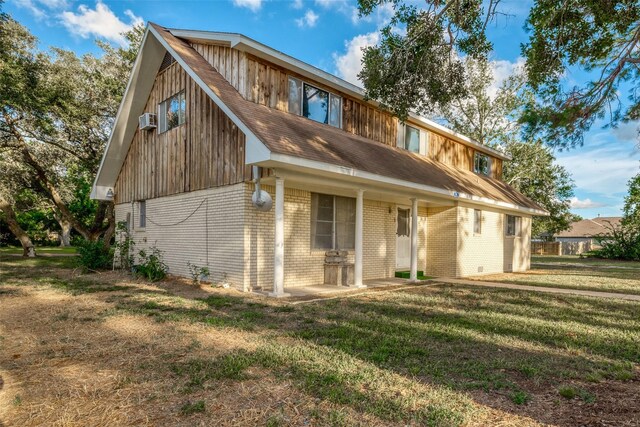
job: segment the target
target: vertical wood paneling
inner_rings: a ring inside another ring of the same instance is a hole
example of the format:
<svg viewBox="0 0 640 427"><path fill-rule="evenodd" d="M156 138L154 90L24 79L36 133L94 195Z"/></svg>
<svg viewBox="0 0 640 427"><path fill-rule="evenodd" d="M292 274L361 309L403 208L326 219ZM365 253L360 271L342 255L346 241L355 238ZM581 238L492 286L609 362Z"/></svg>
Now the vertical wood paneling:
<svg viewBox="0 0 640 427"><path fill-rule="evenodd" d="M116 203L124 203L136 200L144 200L189 191L224 185L234 184L249 179L250 168L245 167L245 136L231 121L180 67L176 62L158 74L145 108L144 112L157 112L158 103L185 89L186 113L185 124L158 135L157 130L136 131L115 185L115 195ZM226 71L240 74L232 59ZM204 55L209 53L203 49Z"/></svg>

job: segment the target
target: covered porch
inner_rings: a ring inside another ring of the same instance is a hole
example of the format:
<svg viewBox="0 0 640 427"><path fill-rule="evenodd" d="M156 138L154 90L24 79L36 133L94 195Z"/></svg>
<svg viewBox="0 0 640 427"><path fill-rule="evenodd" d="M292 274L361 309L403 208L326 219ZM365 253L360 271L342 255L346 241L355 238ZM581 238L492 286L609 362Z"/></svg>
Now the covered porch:
<svg viewBox="0 0 640 427"><path fill-rule="evenodd" d="M367 287L399 286L418 281L420 272L425 270L427 259L426 253L427 209L441 209L454 208L456 203L443 197L409 189L398 184L378 185L362 179L311 174L306 171L287 168L273 168L270 176L261 179L261 185L268 189L273 199L272 219L263 225L273 229L273 267L272 286L266 283L259 287L261 292L273 297L300 296L310 294L331 294L337 292L347 292ZM346 286L327 285L323 272L326 250L345 249L352 276ZM352 200L353 204L345 215L333 212L333 216L342 216L343 223L324 224L317 218L318 200L333 197ZM318 229L323 225L332 226L333 236L318 236L316 225ZM336 228L346 228L350 237L336 236ZM396 278L395 271L408 271L408 279Z"/></svg>

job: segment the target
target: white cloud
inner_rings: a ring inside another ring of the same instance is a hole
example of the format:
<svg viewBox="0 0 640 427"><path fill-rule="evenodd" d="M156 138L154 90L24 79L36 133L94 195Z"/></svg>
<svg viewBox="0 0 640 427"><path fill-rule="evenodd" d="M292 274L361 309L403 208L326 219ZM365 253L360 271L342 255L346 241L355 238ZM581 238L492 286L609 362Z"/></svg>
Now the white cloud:
<svg viewBox="0 0 640 427"><path fill-rule="evenodd" d="M293 8L296 9L302 9L304 5L303 0L293 0L292 5Z"/></svg>
<svg viewBox="0 0 640 427"><path fill-rule="evenodd" d="M379 36L378 32L373 32L356 36L345 43L345 52L342 54L334 53L333 56L337 75L349 82L357 85L361 85L357 76L362 68L363 48L374 45L379 41Z"/></svg>
<svg viewBox="0 0 640 427"><path fill-rule="evenodd" d="M602 207L607 206L605 203L595 202L588 198L581 200L576 197L570 198L570 207L573 209L586 209Z"/></svg>
<svg viewBox="0 0 640 427"><path fill-rule="evenodd" d="M490 62L493 73L493 82L487 89L488 94L492 99L496 96L499 89L504 82L511 76L518 72L522 71L525 63L525 58L519 57L513 62L506 60L495 60Z"/></svg>
<svg viewBox="0 0 640 427"><path fill-rule="evenodd" d="M359 11L357 7L351 7L351 20L354 25L358 24L362 22L371 23L375 23L377 29L379 29L385 26L389 23L395 12L392 3L385 3L377 7L373 13L367 16L359 17Z"/></svg>
<svg viewBox="0 0 640 427"><path fill-rule="evenodd" d="M298 26L302 28L307 27L311 28L315 26L319 17L316 13L313 12L313 10L308 10L303 17L296 19L295 21Z"/></svg>
<svg viewBox="0 0 640 427"><path fill-rule="evenodd" d="M29 10L34 17L39 20L47 16L46 11L39 6L37 1L33 0L15 0L15 4L19 7Z"/></svg>
<svg viewBox="0 0 640 427"><path fill-rule="evenodd" d="M261 8L262 4L262 0L233 0L233 4L238 7L244 7L249 9L254 12L256 12Z"/></svg>
<svg viewBox="0 0 640 427"><path fill-rule="evenodd" d="M92 36L101 37L117 43L121 45L126 45L127 41L121 34L129 30L134 26L143 23L142 18L136 16L129 10L125 11L125 15L129 18L130 22L126 23L116 16L110 8L99 0L94 10L85 5L79 5L77 14L71 11L65 11L60 14L61 23L65 26L70 33L77 35L83 38L88 38Z"/></svg>
<svg viewBox="0 0 640 427"><path fill-rule="evenodd" d="M629 121L631 122L621 123L617 127L612 129L612 133L620 140L625 141L637 141L640 136L640 121Z"/></svg>

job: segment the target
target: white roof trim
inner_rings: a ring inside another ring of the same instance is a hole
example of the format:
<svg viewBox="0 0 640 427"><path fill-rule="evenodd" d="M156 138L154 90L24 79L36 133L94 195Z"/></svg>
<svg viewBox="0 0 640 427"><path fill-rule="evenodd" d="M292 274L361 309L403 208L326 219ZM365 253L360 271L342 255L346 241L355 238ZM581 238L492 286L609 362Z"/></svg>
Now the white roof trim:
<svg viewBox="0 0 640 427"><path fill-rule="evenodd" d="M268 159L270 151L226 105L219 98L167 43L152 26L147 26L142 41L140 51L135 62L106 147L96 176L94 180L90 197L99 200L112 200L105 195L109 189L113 189L138 125L138 117L143 111L154 83L157 72L164 56L165 51L169 51L176 60L190 76L242 131L246 137L246 163L254 163ZM149 38L149 32L154 36Z"/></svg>
<svg viewBox="0 0 640 427"><path fill-rule="evenodd" d="M168 29L174 36L200 42L214 42L244 51L268 60L287 69L291 69L300 74L335 88L353 97L364 101L364 90L359 87L336 76L261 43L239 33L233 33L176 29ZM420 124L435 132L443 133L455 140L483 152L505 160L511 160L511 157L497 150L481 144L438 123L414 113L410 113L408 121ZM377 106L378 102L366 101Z"/></svg>
<svg viewBox="0 0 640 427"><path fill-rule="evenodd" d="M271 161L278 163L297 166L306 169L310 169L319 172L329 173L356 178L363 180L412 190L416 192L416 196L421 193L433 194L448 200L465 201L472 203L523 213L528 215L545 216L550 214L545 211L521 206L488 198L444 189L424 184L415 183L395 178L388 177L352 168L306 159L296 157L277 153L271 153Z"/></svg>

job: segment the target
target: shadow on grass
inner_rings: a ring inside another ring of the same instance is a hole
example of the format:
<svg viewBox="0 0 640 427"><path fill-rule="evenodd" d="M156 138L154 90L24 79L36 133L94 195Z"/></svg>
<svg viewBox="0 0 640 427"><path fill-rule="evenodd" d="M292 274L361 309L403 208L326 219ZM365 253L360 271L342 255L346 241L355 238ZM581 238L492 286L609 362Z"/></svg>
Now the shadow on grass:
<svg viewBox="0 0 640 427"><path fill-rule="evenodd" d="M209 387L222 380L237 381L246 378L248 369L253 366L264 367L281 379L290 380L307 393L376 416L383 420L435 425L457 425L468 421L473 412L473 405L463 392L471 389L504 390L514 396L525 396L533 383L555 384L566 379L596 380L604 378L628 379L634 376L634 365L640 362L638 304L633 302L547 295L533 295L517 291L453 287L426 288L315 303L295 307L260 303L243 296L216 294L204 299L189 300L158 290L116 285L102 285L79 279L65 280L41 278L38 283L76 294L112 291L105 299L115 305L104 317L125 313L150 317L160 322L176 321L200 323L214 327L264 332L256 351L235 351L216 358L179 360L166 367L173 376L187 379L186 392Z"/></svg>

